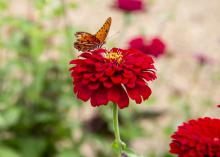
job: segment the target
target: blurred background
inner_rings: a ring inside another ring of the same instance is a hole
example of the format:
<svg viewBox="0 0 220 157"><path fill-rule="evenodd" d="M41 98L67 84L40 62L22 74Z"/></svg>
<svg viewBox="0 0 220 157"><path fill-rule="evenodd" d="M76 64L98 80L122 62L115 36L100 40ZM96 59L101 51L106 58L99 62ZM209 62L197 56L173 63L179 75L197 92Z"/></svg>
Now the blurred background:
<svg viewBox="0 0 220 157"><path fill-rule="evenodd" d="M134 150L145 157L171 157L169 150L170 136L182 122L194 118L207 116L219 118L219 110L215 106L220 103L220 8L220 0L209 1L205 0L146 0L133 4L126 0L22 0L0 0L0 157L107 157L114 156L110 144L113 140L111 105L97 108L93 108L88 102L84 103L76 99L72 91L72 82L68 69L70 68L69 61L77 56L78 52L73 48L74 36L75 31L84 31L94 34L102 25L108 16L112 17L112 25L104 47L109 48L115 47L128 48L129 42L138 37L144 38L145 44L152 46L154 51L161 51L160 56L154 57L157 70L158 79L149 84L153 92L150 99L139 105L132 102L129 107L120 111L121 138ZM162 42L162 49L151 43L156 38Z"/></svg>

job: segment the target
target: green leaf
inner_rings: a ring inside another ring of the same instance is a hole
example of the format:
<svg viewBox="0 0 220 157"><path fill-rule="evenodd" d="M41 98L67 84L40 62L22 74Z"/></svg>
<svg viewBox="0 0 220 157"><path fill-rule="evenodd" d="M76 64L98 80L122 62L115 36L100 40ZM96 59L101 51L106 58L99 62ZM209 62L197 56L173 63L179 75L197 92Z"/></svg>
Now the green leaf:
<svg viewBox="0 0 220 157"><path fill-rule="evenodd" d="M21 109L17 107L13 106L14 107L11 107L8 109L4 111L0 114L0 128L5 128L16 124L18 121L20 117L21 113Z"/></svg>
<svg viewBox="0 0 220 157"><path fill-rule="evenodd" d="M144 157L136 154L135 153L135 152L129 148L127 148L123 150L125 151L123 152L126 156L127 154L127 157Z"/></svg>
<svg viewBox="0 0 220 157"><path fill-rule="evenodd" d="M9 147L0 145L0 157L21 157L17 152Z"/></svg>
<svg viewBox="0 0 220 157"><path fill-rule="evenodd" d="M120 151L119 148L118 142L115 140L112 144L112 149L113 147L114 151L118 153Z"/></svg>
<svg viewBox="0 0 220 157"><path fill-rule="evenodd" d="M24 137L26 138L21 138L19 141L19 145L22 152L22 157L37 157L42 156L42 154L46 147L46 141L44 139L40 138Z"/></svg>
<svg viewBox="0 0 220 157"><path fill-rule="evenodd" d="M0 12L1 10L5 10L9 7L8 6L7 0L0 0Z"/></svg>
<svg viewBox="0 0 220 157"><path fill-rule="evenodd" d="M57 157L83 157L79 152L75 150L66 149L64 150L63 150L59 153Z"/></svg>
<svg viewBox="0 0 220 157"><path fill-rule="evenodd" d="M70 2L68 5L69 8L74 10L75 9L78 7L77 3L73 2Z"/></svg>
<svg viewBox="0 0 220 157"><path fill-rule="evenodd" d="M46 4L46 0L36 0L35 2L34 0L36 8L40 10L44 9L43 8Z"/></svg>

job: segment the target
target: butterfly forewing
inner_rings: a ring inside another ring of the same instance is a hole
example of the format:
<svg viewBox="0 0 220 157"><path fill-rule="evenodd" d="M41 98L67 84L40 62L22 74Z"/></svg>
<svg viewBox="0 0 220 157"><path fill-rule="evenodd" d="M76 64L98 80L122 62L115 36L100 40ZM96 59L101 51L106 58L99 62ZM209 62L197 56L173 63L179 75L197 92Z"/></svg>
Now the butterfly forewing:
<svg viewBox="0 0 220 157"><path fill-rule="evenodd" d="M83 32L77 32L75 33L76 39L77 41L92 42L99 43L100 41L93 35L89 33Z"/></svg>
<svg viewBox="0 0 220 157"><path fill-rule="evenodd" d="M95 49L101 47L105 42L105 40L108 34L110 28L111 22L111 17L109 17L104 24L100 29L95 35L89 34L91 33L81 32L76 32L75 37L76 35L76 42L74 43L74 47L80 51L86 51Z"/></svg>
<svg viewBox="0 0 220 157"><path fill-rule="evenodd" d="M111 25L111 21L112 21L111 17L109 17L104 24L95 35L96 38L100 40L100 42L104 43L109 31Z"/></svg>

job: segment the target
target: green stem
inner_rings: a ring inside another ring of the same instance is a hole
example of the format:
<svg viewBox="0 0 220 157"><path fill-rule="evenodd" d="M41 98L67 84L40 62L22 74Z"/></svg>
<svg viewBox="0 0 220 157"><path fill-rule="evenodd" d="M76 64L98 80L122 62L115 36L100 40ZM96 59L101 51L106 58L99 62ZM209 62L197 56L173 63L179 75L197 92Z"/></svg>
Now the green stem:
<svg viewBox="0 0 220 157"><path fill-rule="evenodd" d="M118 157L121 157L122 149L120 135L119 129L118 116L118 108L116 104L113 104L113 121L114 131L115 137L115 141L118 147Z"/></svg>

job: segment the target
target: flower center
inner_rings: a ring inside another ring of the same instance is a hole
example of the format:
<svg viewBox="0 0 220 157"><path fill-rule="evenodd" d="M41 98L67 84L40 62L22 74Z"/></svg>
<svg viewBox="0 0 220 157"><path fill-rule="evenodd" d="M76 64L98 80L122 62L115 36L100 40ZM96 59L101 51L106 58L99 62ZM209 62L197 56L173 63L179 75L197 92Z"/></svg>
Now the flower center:
<svg viewBox="0 0 220 157"><path fill-rule="evenodd" d="M120 52L106 52L106 56L104 56L112 62L117 62L119 65L121 63L123 56Z"/></svg>

